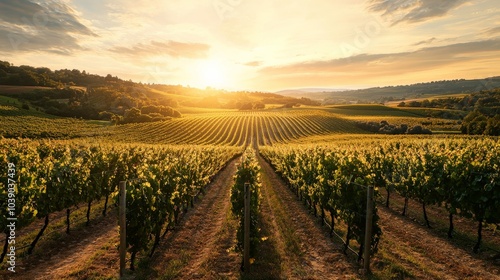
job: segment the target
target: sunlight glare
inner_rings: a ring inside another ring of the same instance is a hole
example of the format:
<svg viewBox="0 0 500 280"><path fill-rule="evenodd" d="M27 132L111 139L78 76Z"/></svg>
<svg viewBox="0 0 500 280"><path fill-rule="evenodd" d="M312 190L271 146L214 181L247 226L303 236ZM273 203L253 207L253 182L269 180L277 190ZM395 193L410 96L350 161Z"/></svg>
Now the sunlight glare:
<svg viewBox="0 0 500 280"><path fill-rule="evenodd" d="M224 68L219 61L215 60L207 60L200 65L200 75L201 83L205 86L216 87L220 88L226 86L227 81L225 69Z"/></svg>

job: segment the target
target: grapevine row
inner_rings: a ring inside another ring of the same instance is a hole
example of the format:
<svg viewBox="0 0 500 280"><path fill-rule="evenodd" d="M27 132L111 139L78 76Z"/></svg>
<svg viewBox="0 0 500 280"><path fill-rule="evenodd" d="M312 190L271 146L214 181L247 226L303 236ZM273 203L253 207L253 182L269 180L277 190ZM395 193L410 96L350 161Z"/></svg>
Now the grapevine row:
<svg viewBox="0 0 500 280"><path fill-rule="evenodd" d="M344 254L349 247L350 240L354 239L360 244L357 261L361 260L364 247L364 239L366 223L366 195L367 191L364 186L371 184L371 171L367 159L358 154L351 154L346 150L325 148L320 146L299 147L287 146L262 147L260 150L265 159L269 161L275 169L288 183L290 187L298 196L301 200L305 200L311 207L316 215L319 206L323 222L328 214L331 219L331 235L335 231L335 220L342 220L347 226L347 231L344 249ZM381 231L378 222L377 210L375 207L373 220L371 246L370 250L371 254L377 252Z"/></svg>
<svg viewBox="0 0 500 280"><path fill-rule="evenodd" d="M248 182L250 189L250 251L250 255L254 257L256 245L259 241L259 229L258 224L260 188L261 184L260 179L260 168L256 158L255 151L248 147L243 154L234 178L234 184L231 190L231 202L233 215L239 220L239 224L237 232L238 247L242 252L244 241L244 185Z"/></svg>
<svg viewBox="0 0 500 280"><path fill-rule="evenodd" d="M473 219L478 223L477 241L473 249L477 254L481 244L483 223L500 223L500 144L497 139L434 139L425 141L386 141L371 153L378 165L379 175L376 179L377 185L385 187L387 194L386 206L388 207L391 192L395 192L404 197L405 201L402 215L406 214L409 199L414 199L420 203L427 226L431 227L427 216L426 205L442 205L447 209L449 216L449 224L448 237L452 238L454 229L453 220L454 214Z"/></svg>
<svg viewBox="0 0 500 280"><path fill-rule="evenodd" d="M458 215L474 219L478 224L478 232L477 241L474 247L475 253L479 250L482 237L481 232L484 223L498 224L500 219L500 144L497 139L473 139L469 138L439 139L393 139L387 138L375 141L365 140L352 140L348 143L340 143L336 145L316 146L305 145L264 147L261 152L289 182L296 193L314 206L318 205L322 211L327 210L335 218L339 218L352 225L357 218L350 216L350 212L364 214L361 208L356 208L363 196L363 192L358 192L352 183L370 185L385 189L387 193L386 207L388 206L391 193L395 192L406 199L402 215L406 214L409 199L414 199L421 204L426 224L430 226L426 211L426 205L443 205L449 212L449 226L448 237L452 237L454 229L453 216ZM363 240L355 233L356 239ZM361 218L358 226L362 228Z"/></svg>
<svg viewBox="0 0 500 280"><path fill-rule="evenodd" d="M330 115L319 114L315 111L299 111L287 114L283 112L231 112L191 116L158 123L151 123L131 124L118 126L110 130L112 139L127 142L137 142L175 144L204 144L241 146L250 144L252 138L255 138L259 145L266 145L286 142L307 136L318 135L323 135L340 132L361 132L353 124L346 120Z"/></svg>
<svg viewBox="0 0 500 280"><path fill-rule="evenodd" d="M128 201L127 236L130 251L133 255L152 246L151 242L158 243L158 231L170 223L174 223L180 211L188 206L217 172L238 152L237 148L205 146L196 147L180 146L175 147L167 146L93 144L86 141L58 142L1 139L0 144L0 229L7 230L7 173L8 163L14 164L17 172L16 207L17 225L23 227L37 218L45 219L44 225L28 249L28 253L32 252L36 244L48 226L50 214L67 209L67 233L70 228L69 220L70 208L81 203L88 203L88 214L93 201L105 199L105 215L109 197L117 197L118 182L128 180L127 197Z"/></svg>

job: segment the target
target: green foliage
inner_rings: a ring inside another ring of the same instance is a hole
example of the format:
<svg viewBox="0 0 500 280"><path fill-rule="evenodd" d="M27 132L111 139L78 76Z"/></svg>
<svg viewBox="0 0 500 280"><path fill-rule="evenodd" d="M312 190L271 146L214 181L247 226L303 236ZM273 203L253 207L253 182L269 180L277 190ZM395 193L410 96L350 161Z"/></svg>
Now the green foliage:
<svg viewBox="0 0 500 280"><path fill-rule="evenodd" d="M325 147L318 146L298 145L277 146L261 148L262 154L272 162L278 172L289 182L291 187L313 205L318 205L346 223L350 229L349 233L361 244L363 240L364 203L367 192L358 190L353 186L373 184L377 187L385 187L388 193L395 191L405 198L418 200L422 205L445 205L451 215L459 215L472 218L478 222L500 223L500 143L495 139L448 138L444 139L409 139L401 140L388 138L380 141L360 140L350 140L349 143L329 145ZM377 244L380 231L376 222L378 218L375 213L372 243ZM480 237L475 249L479 249Z"/></svg>
<svg viewBox="0 0 500 280"><path fill-rule="evenodd" d="M0 170L4 171L0 176L5 179L7 163L13 163L16 168L16 214L19 226L29 224L35 217L42 218L54 212L69 208L84 202L88 203L112 194L117 198L117 188L120 181L128 180L127 189L127 236L129 251L135 255L151 248L151 240L157 241L160 236L159 232L173 221L174 213L187 206L210 180L239 149L235 148L206 146L207 147L179 146L175 147L159 146L107 144L103 143L95 144L88 141L67 142L0 139ZM2 180L0 184L0 230L4 230L7 225L5 204L7 193L6 180Z"/></svg>
<svg viewBox="0 0 500 280"><path fill-rule="evenodd" d="M231 202L233 215L239 219L239 226L237 232L238 248L243 251L244 237L244 184L249 183L251 195L250 202L250 214L251 218L250 225L250 253L253 257L257 245L260 240L260 231L258 223L260 192L260 169L253 149L247 148L244 152L234 178L234 184L231 190Z"/></svg>
<svg viewBox="0 0 500 280"><path fill-rule="evenodd" d="M389 124L387 121L381 121L380 123L374 122L357 122L357 126L365 130L376 133L387 134L433 134L429 129L421 128L423 126L417 125L410 127L406 124L402 124L398 126Z"/></svg>
<svg viewBox="0 0 500 280"><path fill-rule="evenodd" d="M2 125L0 128L0 136L7 138L25 138L38 139L42 138L55 139L68 139L82 137L92 137L109 135L110 131L105 126L90 123L86 121L68 118L55 118L35 111L3 110L0 107L0 121Z"/></svg>
<svg viewBox="0 0 500 280"><path fill-rule="evenodd" d="M436 98L431 100L425 99L421 101L416 100L405 103L400 105L408 107L440 108L445 109L451 109L467 111L480 110L484 113L491 114L495 114L500 112L498 108L500 105L500 87L495 89L477 91L463 97L458 97ZM500 81L500 79L493 80L497 83ZM500 86L498 83L497 87Z"/></svg>
<svg viewBox="0 0 500 280"><path fill-rule="evenodd" d="M149 106L144 106L140 109L134 107L125 111L123 119L120 122L124 124L129 123L134 123L149 122L166 120L172 117L177 117L175 118L181 117L180 112L171 108L172 107L161 106L147 105Z"/></svg>
<svg viewBox="0 0 500 280"><path fill-rule="evenodd" d="M236 106L239 110L261 110L265 108L265 104L261 102L238 102L237 101Z"/></svg>
<svg viewBox="0 0 500 280"><path fill-rule="evenodd" d="M461 129L462 133L466 134L475 135L489 135L496 136L500 135L500 113L498 113L493 116L489 116L480 112L479 110L475 110L468 114L464 119L462 123Z"/></svg>
<svg viewBox="0 0 500 280"><path fill-rule="evenodd" d="M236 152L237 148L213 147L185 147L137 146L132 148L128 148L128 152L124 153L122 160L125 164L123 172L117 179L127 180L127 245L133 257L131 267L134 268L134 258L137 253L147 253L150 249L154 250L161 237L161 232L176 223L179 212L188 209L194 198L203 192L203 187L209 183L211 177L215 175ZM118 193L114 192L113 196L118 200Z"/></svg>
<svg viewBox="0 0 500 280"><path fill-rule="evenodd" d="M284 146L274 147L266 147L261 149L262 155L270 161L278 172L289 183L291 188L310 204L315 212L316 205L322 209L322 215L326 209L334 217L345 222L348 226L347 243L354 238L359 244L363 244L366 224L366 190L365 186L374 184L373 170L370 169L371 163L368 156L352 148L348 149L332 146L327 148L319 146ZM381 232L378 222L377 210L375 206L373 220L371 253L374 254L377 250Z"/></svg>

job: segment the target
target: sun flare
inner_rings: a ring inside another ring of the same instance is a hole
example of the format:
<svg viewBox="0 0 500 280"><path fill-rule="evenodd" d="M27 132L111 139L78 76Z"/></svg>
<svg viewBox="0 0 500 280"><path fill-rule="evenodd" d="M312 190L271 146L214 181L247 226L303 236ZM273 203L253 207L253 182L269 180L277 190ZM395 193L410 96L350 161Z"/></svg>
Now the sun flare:
<svg viewBox="0 0 500 280"><path fill-rule="evenodd" d="M223 87L227 85L227 74L225 69L222 65L220 61L214 60L208 60L201 63L199 69L200 82L205 86L216 87Z"/></svg>

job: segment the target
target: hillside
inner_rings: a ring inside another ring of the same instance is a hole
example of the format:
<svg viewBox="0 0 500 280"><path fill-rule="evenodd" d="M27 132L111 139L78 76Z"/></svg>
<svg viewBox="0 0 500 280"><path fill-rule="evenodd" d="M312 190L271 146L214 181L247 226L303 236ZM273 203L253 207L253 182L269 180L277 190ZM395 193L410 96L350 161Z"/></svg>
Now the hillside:
<svg viewBox="0 0 500 280"><path fill-rule="evenodd" d="M41 112L40 108L33 108L25 103L23 104L16 99L3 96L0 96L0 122L2 125L0 128L0 137L11 138L38 138L65 139L87 137L92 137L109 135L109 122L95 121L89 121L71 118L59 117Z"/></svg>
<svg viewBox="0 0 500 280"><path fill-rule="evenodd" d="M291 108L295 107L319 109L320 103L311 98L324 98L323 103L386 102L392 107L379 106L373 107L351 105L347 106L322 107L327 111L347 120L359 123L371 123L369 131L379 131L379 125L387 123L394 127L423 126L433 131L460 131L470 134L495 134L498 123L496 116L498 111L498 95L496 91L482 89L500 87L500 77L478 80L463 80L441 81L401 86L380 87L360 90L327 92L328 89L305 88L300 91L308 94L310 98L302 97L295 91L282 91L283 94L291 94L299 98L285 96L275 93L240 91L230 92L212 88L201 89L179 85L144 84L126 81L111 75L101 76L74 69L52 70L45 68L26 66L14 66L7 62L0 62L0 96L10 97L1 111L7 122L13 124L24 118L41 118L37 122L47 118L62 117L104 121L105 124L121 124L159 122L180 118L185 114L192 115L202 113L223 113L228 111L259 111L272 108ZM94 127L90 127L91 132L62 134L63 138L81 134L85 135L94 134ZM12 136L21 135L27 131L22 129L1 134ZM465 125L461 122L468 114L476 110L481 112L467 118ZM38 137L47 134L34 128L34 136ZM17 102L17 110L12 110L8 102ZM23 120L28 123L34 122Z"/></svg>
<svg viewBox="0 0 500 280"><path fill-rule="evenodd" d="M322 100L323 104L340 104L352 102L372 102L383 103L389 101L400 101L417 98L429 98L441 95L471 93L498 88L500 87L500 77L489 77L491 78L467 80L463 79L436 81L406 85L379 87L374 87L365 89L351 90L326 90L319 92L316 90L310 90L304 89L299 91L287 90L278 92L288 96L299 97L304 96L316 100Z"/></svg>
<svg viewBox="0 0 500 280"><path fill-rule="evenodd" d="M30 106L34 106L44 112L53 115L67 117L108 120L119 123L159 121L182 116L177 108L183 107L237 109L243 110L262 109L268 104L290 107L301 105L319 105L319 103L303 98L285 97L277 94L260 92L230 92L211 88L201 89L177 85L142 84L123 80L110 74L103 76L96 75L75 69L71 70L65 69L53 71L45 67L17 66L12 65L8 62L0 61L0 95L13 97Z"/></svg>

